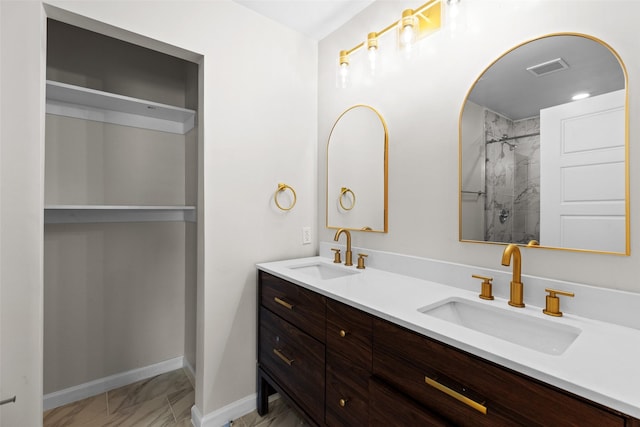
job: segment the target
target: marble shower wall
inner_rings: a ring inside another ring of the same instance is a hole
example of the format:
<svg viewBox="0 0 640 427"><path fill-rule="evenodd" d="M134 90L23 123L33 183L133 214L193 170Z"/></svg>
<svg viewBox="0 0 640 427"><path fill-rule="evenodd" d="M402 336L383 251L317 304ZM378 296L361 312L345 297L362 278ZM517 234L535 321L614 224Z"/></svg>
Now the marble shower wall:
<svg viewBox="0 0 640 427"><path fill-rule="evenodd" d="M540 180L539 143L540 139L538 135L529 137L509 140L505 142L494 142L486 144L486 168L485 241L526 243L532 239L539 240L539 184ZM514 121L489 110L485 110L485 141L498 141L502 138L535 133L539 134L539 117Z"/></svg>

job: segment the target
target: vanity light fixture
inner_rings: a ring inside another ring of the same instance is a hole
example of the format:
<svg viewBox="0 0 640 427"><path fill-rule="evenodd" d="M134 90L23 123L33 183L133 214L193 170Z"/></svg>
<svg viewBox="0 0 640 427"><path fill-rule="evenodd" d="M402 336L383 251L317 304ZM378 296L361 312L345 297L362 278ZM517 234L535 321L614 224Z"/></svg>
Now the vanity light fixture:
<svg viewBox="0 0 640 427"><path fill-rule="evenodd" d="M348 83L350 62L350 56L354 53L362 48L366 48L369 56L370 65L374 70L379 50L378 41L380 37L392 30L397 29L397 33L398 47L402 50L410 50L413 45L420 39L437 30L441 27L441 0L431 0L416 9L407 9L402 12L402 17L378 32L370 32L365 40L349 50L341 50L339 56L337 79L338 87L347 87ZM457 4L460 0L450 0Z"/></svg>
<svg viewBox="0 0 640 427"><path fill-rule="evenodd" d="M458 26L458 17L460 10L459 4L461 0L446 0L447 8L447 17L448 25L450 25L452 33L456 31Z"/></svg>
<svg viewBox="0 0 640 427"><path fill-rule="evenodd" d="M371 73L374 74L376 66L378 46L378 35L374 32L370 32L367 37L367 48L368 54Z"/></svg>
<svg viewBox="0 0 640 427"><path fill-rule="evenodd" d="M338 81L338 85L340 88L344 88L348 87L349 79L349 52L342 50L340 53L338 73L337 79Z"/></svg>
<svg viewBox="0 0 640 427"><path fill-rule="evenodd" d="M447 0L447 5L449 8L449 14L451 18L454 18L458 15L459 11L459 6L460 0Z"/></svg>
<svg viewBox="0 0 640 427"><path fill-rule="evenodd" d="M418 29L418 18L414 15L414 11L411 9L407 9L402 12L402 18L397 26L398 30L398 45L400 49L411 49L417 39Z"/></svg>

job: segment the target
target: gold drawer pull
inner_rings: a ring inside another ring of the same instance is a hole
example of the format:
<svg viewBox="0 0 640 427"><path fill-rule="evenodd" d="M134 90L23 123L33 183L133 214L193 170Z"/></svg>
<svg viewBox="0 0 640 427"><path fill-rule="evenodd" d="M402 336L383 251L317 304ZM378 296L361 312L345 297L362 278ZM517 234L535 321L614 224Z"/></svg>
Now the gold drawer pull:
<svg viewBox="0 0 640 427"><path fill-rule="evenodd" d="M274 297L274 301L279 304L290 310L293 310L294 306L294 305L289 303L278 297Z"/></svg>
<svg viewBox="0 0 640 427"><path fill-rule="evenodd" d="M426 376L425 377L425 382L429 385L442 392L471 407L476 410L486 415L487 411L487 407L455 391L432 379Z"/></svg>
<svg viewBox="0 0 640 427"><path fill-rule="evenodd" d="M347 333L346 331L341 329L339 333L340 337L344 337L342 338L346 337Z"/></svg>
<svg viewBox="0 0 640 427"><path fill-rule="evenodd" d="M288 365L291 366L295 360L287 358L281 351L275 348L274 347L273 351L280 359Z"/></svg>
<svg viewBox="0 0 640 427"><path fill-rule="evenodd" d="M339 404L341 407L345 407L348 401L348 400L343 398L339 400Z"/></svg>

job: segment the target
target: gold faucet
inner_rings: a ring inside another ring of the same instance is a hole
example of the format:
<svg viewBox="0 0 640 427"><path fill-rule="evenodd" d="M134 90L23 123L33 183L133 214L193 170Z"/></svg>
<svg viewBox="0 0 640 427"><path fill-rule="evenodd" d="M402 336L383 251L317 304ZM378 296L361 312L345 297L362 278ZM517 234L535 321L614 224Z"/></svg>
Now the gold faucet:
<svg viewBox="0 0 640 427"><path fill-rule="evenodd" d="M344 233L346 236L346 244L345 261L345 265L347 266L351 266L353 265L352 260L351 239L351 235L349 231L349 230L342 228L338 230L337 231L334 237L334 241L338 241L341 234Z"/></svg>
<svg viewBox="0 0 640 427"><path fill-rule="evenodd" d="M509 266L512 258L513 258L513 275L512 280L510 283L510 299L508 304L515 307L525 307L523 300L523 284L521 281L521 256L519 248L514 244L509 244L504 250L502 258L502 265Z"/></svg>

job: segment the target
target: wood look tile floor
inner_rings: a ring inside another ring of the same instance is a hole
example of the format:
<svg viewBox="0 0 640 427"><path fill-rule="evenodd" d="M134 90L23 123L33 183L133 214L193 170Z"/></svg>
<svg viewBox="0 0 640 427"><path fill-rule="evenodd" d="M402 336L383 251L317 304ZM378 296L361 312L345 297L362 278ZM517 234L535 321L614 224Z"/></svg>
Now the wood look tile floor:
<svg viewBox="0 0 640 427"><path fill-rule="evenodd" d="M174 371L147 379L82 400L44 412L43 421L43 427L99 427L114 426L129 427L133 426L156 427L191 427L190 412L195 400L195 393L193 387L183 369Z"/></svg>
<svg viewBox="0 0 640 427"><path fill-rule="evenodd" d="M305 427L310 425L303 421L301 417L285 403L281 399L277 399L269 403L269 412L263 417L259 416L256 411L254 411L232 422L231 427Z"/></svg>
<svg viewBox="0 0 640 427"><path fill-rule="evenodd" d="M43 417L43 427L191 427L191 408L194 404L195 398L194 388L184 371L181 369L144 380L85 399L46 411ZM234 427L302 427L308 425L280 399L270 402L270 412L262 418L255 411L233 421L228 425Z"/></svg>

